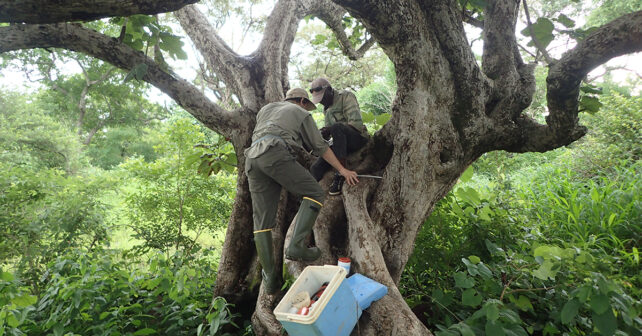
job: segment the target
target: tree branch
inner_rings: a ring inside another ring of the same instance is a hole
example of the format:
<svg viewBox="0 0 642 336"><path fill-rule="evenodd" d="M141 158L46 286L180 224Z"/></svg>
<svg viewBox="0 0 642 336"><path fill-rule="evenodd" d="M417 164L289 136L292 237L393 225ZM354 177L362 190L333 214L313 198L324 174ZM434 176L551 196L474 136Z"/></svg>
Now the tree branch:
<svg viewBox="0 0 642 336"><path fill-rule="evenodd" d="M533 40L534 43L537 48L541 53L548 64L553 64L554 60L547 52L545 47L544 47L536 36L533 28L528 7L526 0L523 0L524 10L530 35Z"/></svg>
<svg viewBox="0 0 642 336"><path fill-rule="evenodd" d="M288 70L288 66L291 47L297 30L299 22L308 10L312 1L310 0L280 0L276 4L266 23L263 38L257 50L253 55L256 55L258 62L264 65L265 99L267 102L283 99L285 92L289 87Z"/></svg>
<svg viewBox="0 0 642 336"><path fill-rule="evenodd" d="M463 21L475 27L482 29L484 29L484 21L478 19L472 16L472 15L469 11L463 10L462 14L463 18Z"/></svg>
<svg viewBox="0 0 642 336"><path fill-rule="evenodd" d="M175 13L175 17L179 20L181 26L190 38L205 60L209 68L212 69L239 98L243 106L246 101L246 98L242 91L243 85L242 76L239 76L238 65L241 61L239 55L233 51L231 47L219 36L203 13L195 6L186 6Z"/></svg>
<svg viewBox="0 0 642 336"><path fill-rule="evenodd" d="M310 14L314 15L327 24L327 25L334 33L344 54L351 60L356 60L360 58L374 45L375 41L373 37L368 38L358 49L355 49L345 31L342 22L343 17L346 13L346 10L339 6L329 1L319 1L314 4Z"/></svg>
<svg viewBox="0 0 642 336"><path fill-rule="evenodd" d="M514 52L517 48L517 44L515 36L515 25L518 12L518 4L513 0L497 0L495 1L489 1L485 11L485 27L483 31L484 45L482 58L483 70L486 75L490 78L495 79L501 78L505 80L507 75L517 75L517 66L514 56Z"/></svg>
<svg viewBox="0 0 642 336"><path fill-rule="evenodd" d="M0 53L14 50L53 47L62 48L87 54L100 59L122 69L129 70L140 64L146 64L147 70L143 79L167 94L200 121L217 132L228 136L233 129L243 124L240 114L228 112L213 103L191 84L164 71L150 58L115 39L83 27L78 24L66 24L38 25L13 25L6 27L0 27Z"/></svg>
<svg viewBox="0 0 642 336"><path fill-rule="evenodd" d="M565 53L561 59L550 66L547 82L547 97L549 114L546 118L547 125L541 125L529 118L523 117L515 121L520 127L521 134L517 136L519 140L506 150L515 152L538 151L542 152L564 146L582 137L586 132L586 128L578 124L578 100L580 83L591 70L615 57L635 52L642 51L642 11L638 11L620 17L602 26L578 43L576 47Z"/></svg>
<svg viewBox="0 0 642 336"><path fill-rule="evenodd" d="M54 23L70 21L90 21L108 17L121 16L129 16L137 14L144 14L148 15L175 11L189 4L195 3L199 0L74 0L43 1L39 0L0 0L0 22L40 24L47 23Z"/></svg>

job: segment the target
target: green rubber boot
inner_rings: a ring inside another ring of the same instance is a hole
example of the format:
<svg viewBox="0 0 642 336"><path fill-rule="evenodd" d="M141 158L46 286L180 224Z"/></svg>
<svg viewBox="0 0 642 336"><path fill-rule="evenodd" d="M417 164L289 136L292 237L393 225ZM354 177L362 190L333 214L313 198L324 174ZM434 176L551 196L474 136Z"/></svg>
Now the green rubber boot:
<svg viewBox="0 0 642 336"><path fill-rule="evenodd" d="M262 276L265 289L268 294L275 294L281 287L275 262L273 251L272 239L272 235L271 231L254 232L255 243L259 260L262 266Z"/></svg>
<svg viewBox="0 0 642 336"><path fill-rule="evenodd" d="M289 245L285 252L285 255L287 259L299 261L313 261L319 258L322 252L316 247L309 248L305 245L306 239L311 232L322 204L309 198L304 198L300 206L296 219L294 232Z"/></svg>

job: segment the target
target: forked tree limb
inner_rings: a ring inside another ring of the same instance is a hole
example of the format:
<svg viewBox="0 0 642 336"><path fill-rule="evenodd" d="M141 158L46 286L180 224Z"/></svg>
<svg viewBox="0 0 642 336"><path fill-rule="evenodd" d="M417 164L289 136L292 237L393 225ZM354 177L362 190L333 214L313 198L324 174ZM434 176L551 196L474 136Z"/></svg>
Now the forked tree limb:
<svg viewBox="0 0 642 336"><path fill-rule="evenodd" d="M521 134L513 138L518 140L506 149L513 152L546 151L567 145L580 138L586 133L586 128L578 124L580 83L587 74L598 66L615 57L631 53L642 51L642 10L633 13L627 14L600 27L578 43L576 47L565 53L562 58L551 65L547 79L547 98L549 114L546 118L547 125L540 125L531 119L524 117L516 121L521 128Z"/></svg>
<svg viewBox="0 0 642 336"><path fill-rule="evenodd" d="M365 40L362 45L357 48L354 47L347 34L343 25L343 18L346 13L346 10L330 1L327 0L316 2L309 13L314 15L327 24L328 28L333 31L342 51L349 59L354 60L360 59L374 44L375 42L374 38L370 37Z"/></svg>
<svg viewBox="0 0 642 336"><path fill-rule="evenodd" d="M143 79L167 94L195 117L206 125L219 133L227 136L231 136L231 131L245 123L240 114L227 111L212 102L193 85L171 73L166 72L151 59L114 38L98 33L79 24L64 23L62 24L36 25L13 25L5 27L0 27L0 53L22 49L44 48L55 47L80 52L100 59L124 70L130 70L141 64L145 64L147 68Z"/></svg>
<svg viewBox="0 0 642 336"><path fill-rule="evenodd" d="M182 27L204 59L210 69L212 69L231 91L239 97L241 105L253 109L259 109L255 104L255 92L246 86L250 74L246 63L218 34L207 18L195 5L185 7L174 13Z"/></svg>
<svg viewBox="0 0 642 336"><path fill-rule="evenodd" d="M354 271L380 282L388 287L388 294L378 301L374 302L368 310L369 315L378 317L367 324L364 329L360 327L360 334L365 335L382 335L401 334L409 336L414 335L432 335L428 329L422 324L411 310L400 293L395 282L391 277L385 262L380 245L384 239L370 218L367 208L367 201L369 193L377 186L376 182L363 180L359 185L350 187L346 186L343 190L343 196L349 228L350 257L354 266Z"/></svg>
<svg viewBox="0 0 642 336"><path fill-rule="evenodd" d="M145 14L150 15L175 11L189 4L195 3L199 0L61 0L53 1L31 0L0 0L0 22L39 24L64 22L69 21L90 21L108 17L123 16L129 16L137 14Z"/></svg>

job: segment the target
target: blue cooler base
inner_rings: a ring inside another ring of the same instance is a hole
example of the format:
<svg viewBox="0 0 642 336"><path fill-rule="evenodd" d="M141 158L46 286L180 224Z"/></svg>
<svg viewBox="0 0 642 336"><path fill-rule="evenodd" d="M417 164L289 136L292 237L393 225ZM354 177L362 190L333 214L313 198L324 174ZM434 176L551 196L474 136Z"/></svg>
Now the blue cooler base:
<svg viewBox="0 0 642 336"><path fill-rule="evenodd" d="M358 319L361 315L362 311L357 305L353 297L349 286L343 281L326 306L321 314L313 324L303 324L296 322L284 321L280 321L283 326L290 336L348 336L354 328Z"/></svg>
<svg viewBox="0 0 642 336"><path fill-rule="evenodd" d="M346 281L350 287L354 297L357 301L360 308L364 310L368 308L371 304L371 303L380 299L386 295L388 290L386 286L357 273L346 279Z"/></svg>
<svg viewBox="0 0 642 336"><path fill-rule="evenodd" d="M346 270L338 266L327 266L307 266L286 294L274 311L276 317L290 336L349 336L361 315L361 311L345 278ZM315 306L314 310L307 316L303 316L287 313L291 306L290 302L293 296L302 290L312 294L325 282L329 282L328 286L318 303L322 306ZM324 299L324 295L331 295L328 300Z"/></svg>

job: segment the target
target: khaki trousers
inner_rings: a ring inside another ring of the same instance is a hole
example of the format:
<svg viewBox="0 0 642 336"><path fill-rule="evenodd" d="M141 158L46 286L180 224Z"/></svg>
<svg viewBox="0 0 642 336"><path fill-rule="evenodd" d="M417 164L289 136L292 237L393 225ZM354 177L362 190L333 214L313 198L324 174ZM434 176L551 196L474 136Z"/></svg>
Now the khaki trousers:
<svg viewBox="0 0 642 336"><path fill-rule="evenodd" d="M246 158L245 168L252 200L254 231L270 229L274 227L275 218L282 187L291 193L301 197L308 197L322 204L325 195L322 189L310 172L298 163L284 144L276 144L262 154L255 158Z"/></svg>

